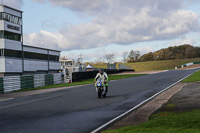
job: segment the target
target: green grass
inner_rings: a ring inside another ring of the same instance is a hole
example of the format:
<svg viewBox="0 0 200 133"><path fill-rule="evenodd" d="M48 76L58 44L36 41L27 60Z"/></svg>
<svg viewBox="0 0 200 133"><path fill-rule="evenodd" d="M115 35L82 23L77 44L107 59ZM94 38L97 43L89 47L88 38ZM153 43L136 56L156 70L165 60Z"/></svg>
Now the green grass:
<svg viewBox="0 0 200 133"><path fill-rule="evenodd" d="M164 107L170 109L175 107L175 105L173 104L168 104Z"/></svg>
<svg viewBox="0 0 200 133"><path fill-rule="evenodd" d="M90 84L94 83L94 79L93 78L91 79L85 80L80 82L76 82L64 84L52 85L47 86L43 87L34 88L19 90L13 92L16 92L30 91L37 90L45 89L54 88L65 87L72 86L83 85ZM128 75L109 75L109 81L114 80L122 79L125 78L129 78L139 76L146 75L144 74L132 74Z"/></svg>
<svg viewBox="0 0 200 133"><path fill-rule="evenodd" d="M96 63L94 64L95 63L91 64L93 67L98 68L102 68L106 69L107 67L106 63Z"/></svg>
<svg viewBox="0 0 200 133"><path fill-rule="evenodd" d="M175 69L175 67L179 66L192 62L199 62L200 60L200 58L194 58L190 59L179 59L173 60L157 61L151 61L143 62L131 63L127 63L123 65L128 65L133 67L131 68L136 70L134 71L145 71L162 70L170 70ZM97 64L92 64L94 67L99 68L106 68L106 64L104 63L99 63Z"/></svg>
<svg viewBox="0 0 200 133"><path fill-rule="evenodd" d="M119 129L102 132L105 133L199 133L200 131L200 110L194 110L190 112L179 113L167 112L163 112L155 114L150 117L150 120L142 124L135 126L124 127Z"/></svg>
<svg viewBox="0 0 200 133"><path fill-rule="evenodd" d="M182 81L183 83L187 83L200 81L200 71L198 71L196 72L187 78Z"/></svg>
<svg viewBox="0 0 200 133"><path fill-rule="evenodd" d="M128 65L132 66L133 69L135 69L135 71L145 71L160 70L170 70L175 69L175 67L182 65L187 63L200 61L200 58L196 58L192 59L178 59L174 60L158 61L150 61L146 62L130 63L125 64Z"/></svg>

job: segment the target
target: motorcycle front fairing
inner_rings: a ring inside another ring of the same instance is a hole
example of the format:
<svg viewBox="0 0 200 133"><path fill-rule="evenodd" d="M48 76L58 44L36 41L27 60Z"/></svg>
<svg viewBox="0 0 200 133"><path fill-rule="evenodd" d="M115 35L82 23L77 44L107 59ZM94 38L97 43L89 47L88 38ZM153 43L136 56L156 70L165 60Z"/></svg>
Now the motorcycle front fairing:
<svg viewBox="0 0 200 133"><path fill-rule="evenodd" d="M98 93L98 88L101 87L103 88L103 93L105 93L105 86L104 82L100 79L96 81L98 82L95 83L96 90Z"/></svg>

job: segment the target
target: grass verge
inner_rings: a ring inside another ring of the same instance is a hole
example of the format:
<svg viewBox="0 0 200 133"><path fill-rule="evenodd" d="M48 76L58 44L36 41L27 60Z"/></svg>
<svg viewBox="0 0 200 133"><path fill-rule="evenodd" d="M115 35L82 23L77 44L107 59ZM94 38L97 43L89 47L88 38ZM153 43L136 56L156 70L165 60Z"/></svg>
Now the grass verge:
<svg viewBox="0 0 200 133"><path fill-rule="evenodd" d="M178 59L172 60L156 61L151 61L143 62L129 63L123 64L126 65L132 66L132 69L135 69L135 71L145 71L162 70L170 70L175 69L175 67L185 64L192 62L199 62L200 60L200 58L194 58L190 59ZM94 67L99 68L107 68L106 64L104 63L98 63L96 64L92 64Z"/></svg>
<svg viewBox="0 0 200 133"><path fill-rule="evenodd" d="M124 127L119 129L102 132L105 133L199 133L200 131L200 110L193 110L193 111L181 113L167 112L163 112L155 114L151 116L149 121L139 125L135 126Z"/></svg>
<svg viewBox="0 0 200 133"><path fill-rule="evenodd" d="M200 81L200 71L198 71L196 72L187 78L182 81L183 83L187 83Z"/></svg>
<svg viewBox="0 0 200 133"><path fill-rule="evenodd" d="M93 77L92 79L85 80L80 82L76 82L64 84L52 85L47 86L43 87L34 88L19 90L13 92L20 92L27 91L38 90L45 89L56 88L63 87L74 86L81 85L92 84L94 81ZM113 80L117 80L121 79L134 77L139 76L146 75L144 74L132 74L128 75L109 75L109 81Z"/></svg>
<svg viewBox="0 0 200 133"><path fill-rule="evenodd" d="M125 127L114 130L106 131L102 133L199 133L200 131L200 109L191 111L183 112L174 112L176 111L172 109L176 108L174 104L167 104L163 107L165 108L165 112L162 112L156 113L150 116L148 121L142 124L134 126ZM194 82L200 81L200 71L197 71L189 77L182 81L183 82L185 83Z"/></svg>

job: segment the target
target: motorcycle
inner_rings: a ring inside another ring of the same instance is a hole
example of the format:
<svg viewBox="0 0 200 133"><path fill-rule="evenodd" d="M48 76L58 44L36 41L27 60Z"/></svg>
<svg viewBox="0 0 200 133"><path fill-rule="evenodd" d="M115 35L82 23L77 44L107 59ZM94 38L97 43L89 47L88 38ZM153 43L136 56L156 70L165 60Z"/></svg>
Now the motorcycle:
<svg viewBox="0 0 200 133"><path fill-rule="evenodd" d="M107 91L106 93L106 88L105 87L107 86L103 83L105 82L100 79L98 79L95 85L98 96L100 99L103 95L103 97L106 97Z"/></svg>

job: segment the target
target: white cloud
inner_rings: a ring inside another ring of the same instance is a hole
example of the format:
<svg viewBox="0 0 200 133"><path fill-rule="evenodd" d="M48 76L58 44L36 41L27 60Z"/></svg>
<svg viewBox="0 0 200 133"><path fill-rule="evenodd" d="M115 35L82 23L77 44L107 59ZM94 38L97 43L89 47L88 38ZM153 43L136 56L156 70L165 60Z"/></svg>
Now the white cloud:
<svg viewBox="0 0 200 133"><path fill-rule="evenodd" d="M195 40L191 38L187 38L183 37L181 40L177 40L166 43L168 47L169 46L177 46L185 44L189 44L194 46L196 43L196 41Z"/></svg>
<svg viewBox="0 0 200 133"><path fill-rule="evenodd" d="M184 40L183 39L182 44L186 44L195 45L196 43L196 41L192 39L188 38Z"/></svg>
<svg viewBox="0 0 200 133"><path fill-rule="evenodd" d="M115 43L122 45L127 45L132 44L137 42L148 41L165 40L177 38L187 33L199 30L199 16L197 13L187 10L183 8L184 0L145 0L141 1L135 0L126 0L126 2L121 0L78 0L49 0L53 5L68 8L81 14L87 14L92 16L93 20L88 23L83 23L74 25L61 29L56 32L41 31L38 33L34 33L25 35L25 43L33 45L43 46L46 47L63 49L67 50L78 49L83 49L99 47L104 46ZM45 2L45 0L38 0L41 2Z"/></svg>
<svg viewBox="0 0 200 133"><path fill-rule="evenodd" d="M31 0L33 1L41 3L43 3L47 0Z"/></svg>

